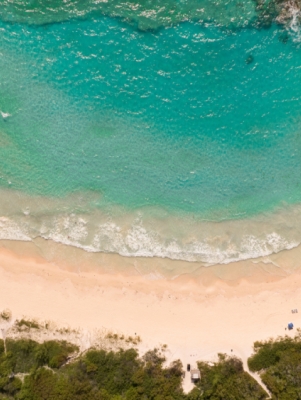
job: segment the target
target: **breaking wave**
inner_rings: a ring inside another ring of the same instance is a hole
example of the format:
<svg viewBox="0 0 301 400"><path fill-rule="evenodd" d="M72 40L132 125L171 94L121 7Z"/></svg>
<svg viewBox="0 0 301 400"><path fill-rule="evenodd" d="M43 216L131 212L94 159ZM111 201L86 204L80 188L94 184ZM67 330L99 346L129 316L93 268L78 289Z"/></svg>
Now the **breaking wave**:
<svg viewBox="0 0 301 400"><path fill-rule="evenodd" d="M218 222L206 221L187 215L171 215L159 209L147 209L131 212L122 209L112 208L106 210L92 209L83 209L87 206L84 200L87 196L82 194L59 200L36 197L31 197L9 191L1 191L0 208L2 212L0 219L0 239L19 240L29 241L38 237L81 248L89 252L99 252L114 253L130 257L157 257L188 261L198 261L209 265L218 263L222 264L265 256L298 246L301 241L301 206L285 208L276 212L264 214L248 219L234 220Z"/></svg>

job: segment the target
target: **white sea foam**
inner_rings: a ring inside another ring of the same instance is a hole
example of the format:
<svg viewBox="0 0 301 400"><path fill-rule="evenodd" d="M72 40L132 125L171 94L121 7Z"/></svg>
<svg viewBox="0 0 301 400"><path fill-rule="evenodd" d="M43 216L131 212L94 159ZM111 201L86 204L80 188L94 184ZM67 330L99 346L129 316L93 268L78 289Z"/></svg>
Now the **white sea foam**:
<svg viewBox="0 0 301 400"><path fill-rule="evenodd" d="M4 112L0 110L0 113L3 119L5 119L12 116L10 115L12 114L6 113Z"/></svg>
<svg viewBox="0 0 301 400"><path fill-rule="evenodd" d="M32 238L25 233L17 223L10 219L6 217L0 217L0 240L15 240L30 241Z"/></svg>
<svg viewBox="0 0 301 400"><path fill-rule="evenodd" d="M301 14L300 5L298 1L292 0L288 0L282 4L282 9L277 18L276 19L278 22L284 25L290 34L294 42L300 42L301 40L300 24Z"/></svg>
<svg viewBox="0 0 301 400"><path fill-rule="evenodd" d="M78 247L90 252L100 252L115 253L129 257L158 257L189 261L198 261L208 265L215 264L222 264L265 256L298 246L301 242L301 206L287 207L272 214L258 216L251 219L217 222L203 221L195 217L187 216L171 216L158 210L142 210L135 212L126 212L120 209L110 209L110 213L93 208L83 213L73 211L72 204L76 203L78 208L78 198L82 202L83 197L56 200L26 197L11 191L1 191L0 208L2 214L0 218L0 239L19 240L28 241L39 236L45 239L50 239L56 242Z"/></svg>
<svg viewBox="0 0 301 400"><path fill-rule="evenodd" d="M245 235L236 243L230 241L227 247L222 246L222 248L206 243L206 240L187 243L186 245L180 243L175 239L167 242L162 238L158 238L156 232L147 232L146 229L140 226L134 226L127 232L121 234L121 228L115 225L115 229L110 228L106 231L107 225L100 225L101 234L94 235L91 243L86 243L87 233L86 227L82 226L67 231L61 231L58 227L47 232L41 231L40 236L46 239L50 239L60 243L75 246L91 252L97 252L102 251L112 253L117 253L123 256L134 257L166 257L177 260L196 261L201 261L208 264L226 263L269 255L285 249L290 249L299 245L299 241L289 241L282 237L277 233L273 232L260 239L252 235ZM2 239L30 240L30 238L19 228L15 222L10 221L9 228L2 233L0 237Z"/></svg>
<svg viewBox="0 0 301 400"><path fill-rule="evenodd" d="M226 247L224 243L221 248L212 244L207 243L207 240L190 242L185 244L181 243L175 239L167 242L155 232L147 232L146 229L140 226L133 226L128 232L121 233L122 229L115 224L109 226L105 224L99 227L101 233L94 235L92 243L88 244L81 240L80 237L85 237L86 229L75 239L79 232L78 228L74 231L69 231L68 236L64 233L57 230L41 235L46 239L51 239L58 242L79 247L87 251L94 252L102 251L112 253L117 253L123 256L130 257L155 257L168 258L176 260L195 261L200 261L207 264L224 264L237 261L256 258L269 255L287 249L291 249L301 244L297 240L293 241L289 241L275 232L269 233L261 239L253 235L243 235L237 243L229 241Z"/></svg>

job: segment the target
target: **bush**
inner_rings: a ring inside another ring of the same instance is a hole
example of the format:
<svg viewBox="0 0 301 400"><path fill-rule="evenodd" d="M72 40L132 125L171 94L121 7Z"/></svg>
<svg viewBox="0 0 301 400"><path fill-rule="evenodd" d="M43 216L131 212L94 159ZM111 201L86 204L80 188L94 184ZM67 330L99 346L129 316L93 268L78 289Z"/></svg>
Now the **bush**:
<svg viewBox="0 0 301 400"><path fill-rule="evenodd" d="M267 393L262 388L248 373L244 371L242 361L235 357L230 357L223 354L219 354L219 360L212 365L205 362L199 362L198 364L201 374L201 379L197 385L200 391L199 397L197 396L197 392L195 390L193 399L206 399L210 400L227 399L236 400L263 399L267 399Z"/></svg>
<svg viewBox="0 0 301 400"><path fill-rule="evenodd" d="M254 345L254 354L249 358L248 363L252 370L260 371L261 378L273 395L276 398L280 400L294 400L301 399L301 338L299 332L294 339L286 336L264 342L256 342Z"/></svg>
<svg viewBox="0 0 301 400"><path fill-rule="evenodd" d="M7 339L6 342L7 353L3 360L5 365L9 365L11 372L20 373L18 372L24 373L29 372L32 368L36 366L36 361L34 353L36 349L39 345L38 343L32 340L27 339L23 339L17 340Z"/></svg>
<svg viewBox="0 0 301 400"><path fill-rule="evenodd" d="M0 341L0 357L1 357L3 353L4 355L4 342L1 338Z"/></svg>
<svg viewBox="0 0 301 400"><path fill-rule="evenodd" d="M35 329L40 329L41 327L39 323L37 321L33 320L28 320L23 319L19 320L16 320L14 324L18 331L26 330Z"/></svg>
<svg viewBox="0 0 301 400"><path fill-rule="evenodd" d="M103 388L111 394L116 394L127 391L131 385L131 379L133 375L141 365L141 363L138 359L138 355L134 348L126 351L122 350L115 353L113 352L106 352L103 350L98 351L96 350L90 350L85 354L77 365L77 372L83 374L93 382L96 387Z"/></svg>
<svg viewBox="0 0 301 400"><path fill-rule="evenodd" d="M204 362L198 363L202 378L188 395L184 394L181 386L183 373L181 361L175 361L167 367L164 366L165 358L157 348L148 352L140 359L135 349L121 350L117 352L91 349L73 362L66 364L69 355L78 350L76 346L64 341L49 341L41 344L32 340L24 339L17 340L7 339L7 354L4 353L3 341L0 341L0 400L166 400L247 400L266 399L267 395L260 385L243 369L242 361L238 358L220 354L217 362L212 364ZM301 363L300 338L282 338L275 341L254 344L255 353L248 362L255 368L260 368L262 378L276 399L301 399ZM27 373L23 383L11 373L22 372Z"/></svg>
<svg viewBox="0 0 301 400"><path fill-rule="evenodd" d="M10 370L16 373L24 373L29 372L32 368L36 368L40 366L46 365L52 368L58 368L67 361L69 355L78 349L78 347L65 341L48 341L41 344L29 339L22 339L18 340L6 339L7 354L3 359L4 365L8 365Z"/></svg>
<svg viewBox="0 0 301 400"><path fill-rule="evenodd" d="M159 354L157 350L146 353L143 359L139 359L136 350L131 349L129 350L121 350L117 352L107 352L103 350L90 350L77 361L61 369L61 371L68 374L69 378L75 381L87 382L100 393L104 399L140 400L141 399L149 400L153 399L160 400L181 400L186 398L181 388L182 376L182 364L178 361L174 362L167 368L163 368L162 364L164 360Z"/></svg>
<svg viewBox="0 0 301 400"><path fill-rule="evenodd" d="M100 391L96 390L88 381L82 381L72 378L67 375L60 372L56 373L48 369L40 368L25 378L23 386L17 397L18 400L94 400L109 400L109 398L102 395Z"/></svg>
<svg viewBox="0 0 301 400"><path fill-rule="evenodd" d="M38 345L35 350L35 354L34 355L38 365L40 366L47 365L52 368L60 368L68 359L69 355L73 353L78 350L78 347L65 341L57 341L51 340L53 341L48 341Z"/></svg>
<svg viewBox="0 0 301 400"><path fill-rule="evenodd" d="M275 340L271 339L267 341L261 342L255 342L253 348L255 353L248 360L248 366L251 371L259 371L270 367L276 364L280 360L283 353L292 350L301 351L301 342L300 337L298 334L295 338L291 338L287 336L279 338Z"/></svg>

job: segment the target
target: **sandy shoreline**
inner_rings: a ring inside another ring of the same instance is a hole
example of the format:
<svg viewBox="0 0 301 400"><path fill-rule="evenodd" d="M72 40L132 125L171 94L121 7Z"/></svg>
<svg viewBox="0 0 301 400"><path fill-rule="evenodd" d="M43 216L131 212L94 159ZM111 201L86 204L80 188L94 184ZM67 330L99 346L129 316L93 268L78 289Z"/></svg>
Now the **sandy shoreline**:
<svg viewBox="0 0 301 400"><path fill-rule="evenodd" d="M70 262L50 262L43 256L37 252L31 243L13 242L2 241L0 245L0 309L10 308L15 318L25 317L56 321L60 325L91 331L104 328L129 335L139 335L142 339L145 349L152 348L161 344L167 344L169 349L168 355L170 359L180 358L184 365L189 362L193 364L197 359L211 359L219 352L233 353L245 360L251 354L253 341L285 334L287 323L292 321L296 328L301 327L301 274L296 262L299 250L292 251L291 257L294 267L286 274L261 266L262 262L253 265L253 271L244 277L238 279L235 272L233 280L229 271L227 280L218 278L218 269L210 268L204 269L194 276L186 275L172 280L147 278L138 274L106 273L84 263L82 267L70 268ZM299 314L292 314L291 309L299 309ZM232 269L229 265L222 268ZM278 259L284 256L279 254Z"/></svg>

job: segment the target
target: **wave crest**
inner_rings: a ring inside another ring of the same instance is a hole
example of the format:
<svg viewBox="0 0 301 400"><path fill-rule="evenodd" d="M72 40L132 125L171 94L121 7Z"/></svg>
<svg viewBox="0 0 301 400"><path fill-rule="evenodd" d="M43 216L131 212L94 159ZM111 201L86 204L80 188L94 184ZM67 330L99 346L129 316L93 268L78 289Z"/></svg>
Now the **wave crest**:
<svg viewBox="0 0 301 400"><path fill-rule="evenodd" d="M301 206L287 207L273 213L263 214L247 219L214 222L202 220L195 215L172 215L160 209L143 209L132 211L119 208L100 209L85 201L90 195L74 195L64 199L53 199L27 196L11 191L1 191L0 200L1 217L0 222L0 239L31 240L38 237L81 248L89 252L97 252L114 253L130 257L158 257L184 261L201 262L208 265L222 264L265 256L298 246L301 242Z"/></svg>

